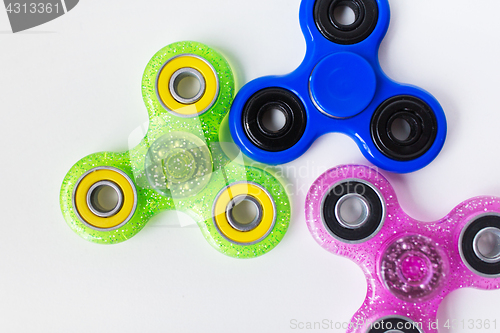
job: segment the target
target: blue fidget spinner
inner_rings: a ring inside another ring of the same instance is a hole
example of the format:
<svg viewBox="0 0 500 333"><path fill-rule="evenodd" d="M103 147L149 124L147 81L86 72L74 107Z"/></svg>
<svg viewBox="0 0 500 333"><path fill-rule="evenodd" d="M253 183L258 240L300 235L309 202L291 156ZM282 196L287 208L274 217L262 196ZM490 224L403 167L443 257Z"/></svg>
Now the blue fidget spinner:
<svg viewBox="0 0 500 333"><path fill-rule="evenodd" d="M289 162L301 156L319 136L329 132L342 132L354 139L367 159L374 164L386 170L402 173L415 171L427 165L438 155L444 143L447 131L446 118L438 101L428 93L416 87L397 83L388 78L382 70L378 60L379 46L388 28L390 17L388 0L302 0L300 12L300 21L307 45L306 55L301 65L293 72L284 76L272 76L259 78L245 85L238 94L233 104L229 122L232 136L245 154L257 161L269 164L280 164ZM282 112L285 124L279 128L268 126L265 120L272 112ZM338 11L347 6L354 14L354 21L347 24L338 18Z"/></svg>

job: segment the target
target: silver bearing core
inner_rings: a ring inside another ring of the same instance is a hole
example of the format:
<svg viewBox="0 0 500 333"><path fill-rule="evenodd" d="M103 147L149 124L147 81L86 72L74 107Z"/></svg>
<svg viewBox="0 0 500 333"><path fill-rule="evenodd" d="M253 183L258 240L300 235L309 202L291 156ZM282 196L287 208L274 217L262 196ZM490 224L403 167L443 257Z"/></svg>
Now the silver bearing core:
<svg viewBox="0 0 500 333"><path fill-rule="evenodd" d="M251 196L243 195L238 195L231 200L228 205L226 211L226 216L229 223L233 228L239 231L243 232L247 232L252 230L256 228L260 223L262 219L263 213L263 209L259 202L255 198ZM245 221L241 216L237 217L234 213L234 208L244 202L249 203L253 209L254 215L253 219L249 221Z"/></svg>
<svg viewBox="0 0 500 333"><path fill-rule="evenodd" d="M105 180L94 183L90 188L87 193L86 199L87 201L87 205L91 212L97 216L104 218L107 218L115 215L119 212L123 205L124 200L124 196L121 190L118 185L111 181ZM100 200L99 195L103 190L112 188L116 194L116 204L113 204L113 207L108 207Z"/></svg>
<svg viewBox="0 0 500 333"><path fill-rule="evenodd" d="M356 229L360 227L367 221L370 214L370 208L369 204L366 199L362 196L356 193L350 193L345 195L339 199L335 206L335 215L340 224L344 227L350 229ZM356 202L360 204L361 211L360 213L354 212L354 214L352 212L356 207L347 207L349 203L353 203ZM349 209L351 212L346 213L343 209L343 207ZM347 215L352 215L354 216L345 216Z"/></svg>
<svg viewBox="0 0 500 333"><path fill-rule="evenodd" d="M202 74L197 70L189 67L185 67L178 70L171 76L169 84L169 89L172 96L176 101L182 104L191 104L195 103L202 98L205 92L206 88L206 83L204 78ZM183 95L180 91L180 82L185 79L190 77L198 80L200 86L198 92L194 96L190 97L182 96Z"/></svg>
<svg viewBox="0 0 500 333"><path fill-rule="evenodd" d="M487 263L494 264L500 262L500 229L493 227L485 228L478 232L473 241L473 248L474 252L478 258Z"/></svg>

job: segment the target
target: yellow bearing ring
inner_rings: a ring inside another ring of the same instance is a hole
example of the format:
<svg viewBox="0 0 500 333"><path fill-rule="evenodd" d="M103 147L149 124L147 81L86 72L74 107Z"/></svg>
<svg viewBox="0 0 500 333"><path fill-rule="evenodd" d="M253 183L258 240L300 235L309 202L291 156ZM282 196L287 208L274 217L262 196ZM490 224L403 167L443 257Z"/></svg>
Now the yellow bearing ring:
<svg viewBox="0 0 500 333"><path fill-rule="evenodd" d="M135 187L130 179L125 173L118 169L110 167L97 167L86 172L77 182L73 193L73 204L75 212L82 222L92 229L103 231L108 231L118 229L130 220L134 214L137 204L137 195ZM93 187L100 182L110 182L118 187L123 198L120 208L112 216L106 217L102 217L97 215L94 208L89 206L89 192L91 192Z"/></svg>
<svg viewBox="0 0 500 333"><path fill-rule="evenodd" d="M204 59L196 55L189 54L175 57L169 60L163 67L159 73L157 79L157 94L164 107L178 116L191 117L199 115L207 111L216 101L219 91L219 83L217 75L214 68ZM183 69L194 70L195 73L199 73L203 79L202 89L204 89L200 97L193 101L184 103L174 96L178 96L177 92L173 91L175 88L172 82Z"/></svg>
<svg viewBox="0 0 500 333"><path fill-rule="evenodd" d="M274 201L269 193L261 186L253 183L243 182L238 183L234 183L221 190L216 198L213 208L213 219L216 226L222 235L231 242L238 244L247 245L255 244L266 237L271 231L274 226L276 218L276 211ZM257 202L261 211L259 224L254 229L247 231L238 230L233 227L228 219L227 211L232 207L234 199L240 196L244 196L252 198Z"/></svg>

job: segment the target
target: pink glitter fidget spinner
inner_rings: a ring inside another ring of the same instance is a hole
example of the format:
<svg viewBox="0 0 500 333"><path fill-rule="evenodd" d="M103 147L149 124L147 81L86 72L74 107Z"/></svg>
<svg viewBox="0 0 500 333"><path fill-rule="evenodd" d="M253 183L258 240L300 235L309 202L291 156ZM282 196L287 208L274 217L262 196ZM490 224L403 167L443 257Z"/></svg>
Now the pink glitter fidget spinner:
<svg viewBox="0 0 500 333"><path fill-rule="evenodd" d="M351 259L363 269L368 282L367 296L362 306L354 316L347 332L368 333L400 332L405 333L426 333L437 332L436 316L439 305L446 295L459 288L472 287L483 289L500 289L500 197L477 197L461 203L445 217L437 222L427 223L417 221L408 216L399 205L394 190L388 181L373 168L355 165L344 165L329 170L314 182L307 195L305 211L309 230L320 245L328 251Z"/></svg>

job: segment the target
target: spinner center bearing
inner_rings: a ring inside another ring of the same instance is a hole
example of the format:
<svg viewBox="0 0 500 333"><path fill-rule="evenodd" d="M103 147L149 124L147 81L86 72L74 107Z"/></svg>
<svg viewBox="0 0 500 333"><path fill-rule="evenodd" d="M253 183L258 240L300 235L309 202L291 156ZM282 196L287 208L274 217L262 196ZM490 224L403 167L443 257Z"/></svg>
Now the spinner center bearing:
<svg viewBox="0 0 500 333"><path fill-rule="evenodd" d="M151 186L159 193L165 196L171 196L177 198L183 198L193 196L197 194L205 188L210 181L213 168L212 157L210 152L205 142L195 135L185 132L174 132L165 135L156 140L150 148L146 156L146 176Z"/></svg>
<svg viewBox="0 0 500 333"><path fill-rule="evenodd" d="M170 152L166 158L162 160L163 170L164 174L169 181L179 183L185 182L192 179L197 169L196 167L197 165L195 157L191 151L183 148L175 148Z"/></svg>
<svg viewBox="0 0 500 333"><path fill-rule="evenodd" d="M420 301L425 300L435 294L444 281L448 271L448 265L446 260L439 249L435 241L423 236L417 235L411 235L402 237L392 242L383 253L380 266L382 278L387 288L397 297L406 300Z"/></svg>
<svg viewBox="0 0 500 333"><path fill-rule="evenodd" d="M332 54L320 61L313 71L310 80L310 93L313 101L317 108L324 114L337 118L349 118L354 116L365 110L372 100L375 94L376 88L376 76L371 66L367 61L357 54L346 52Z"/></svg>

